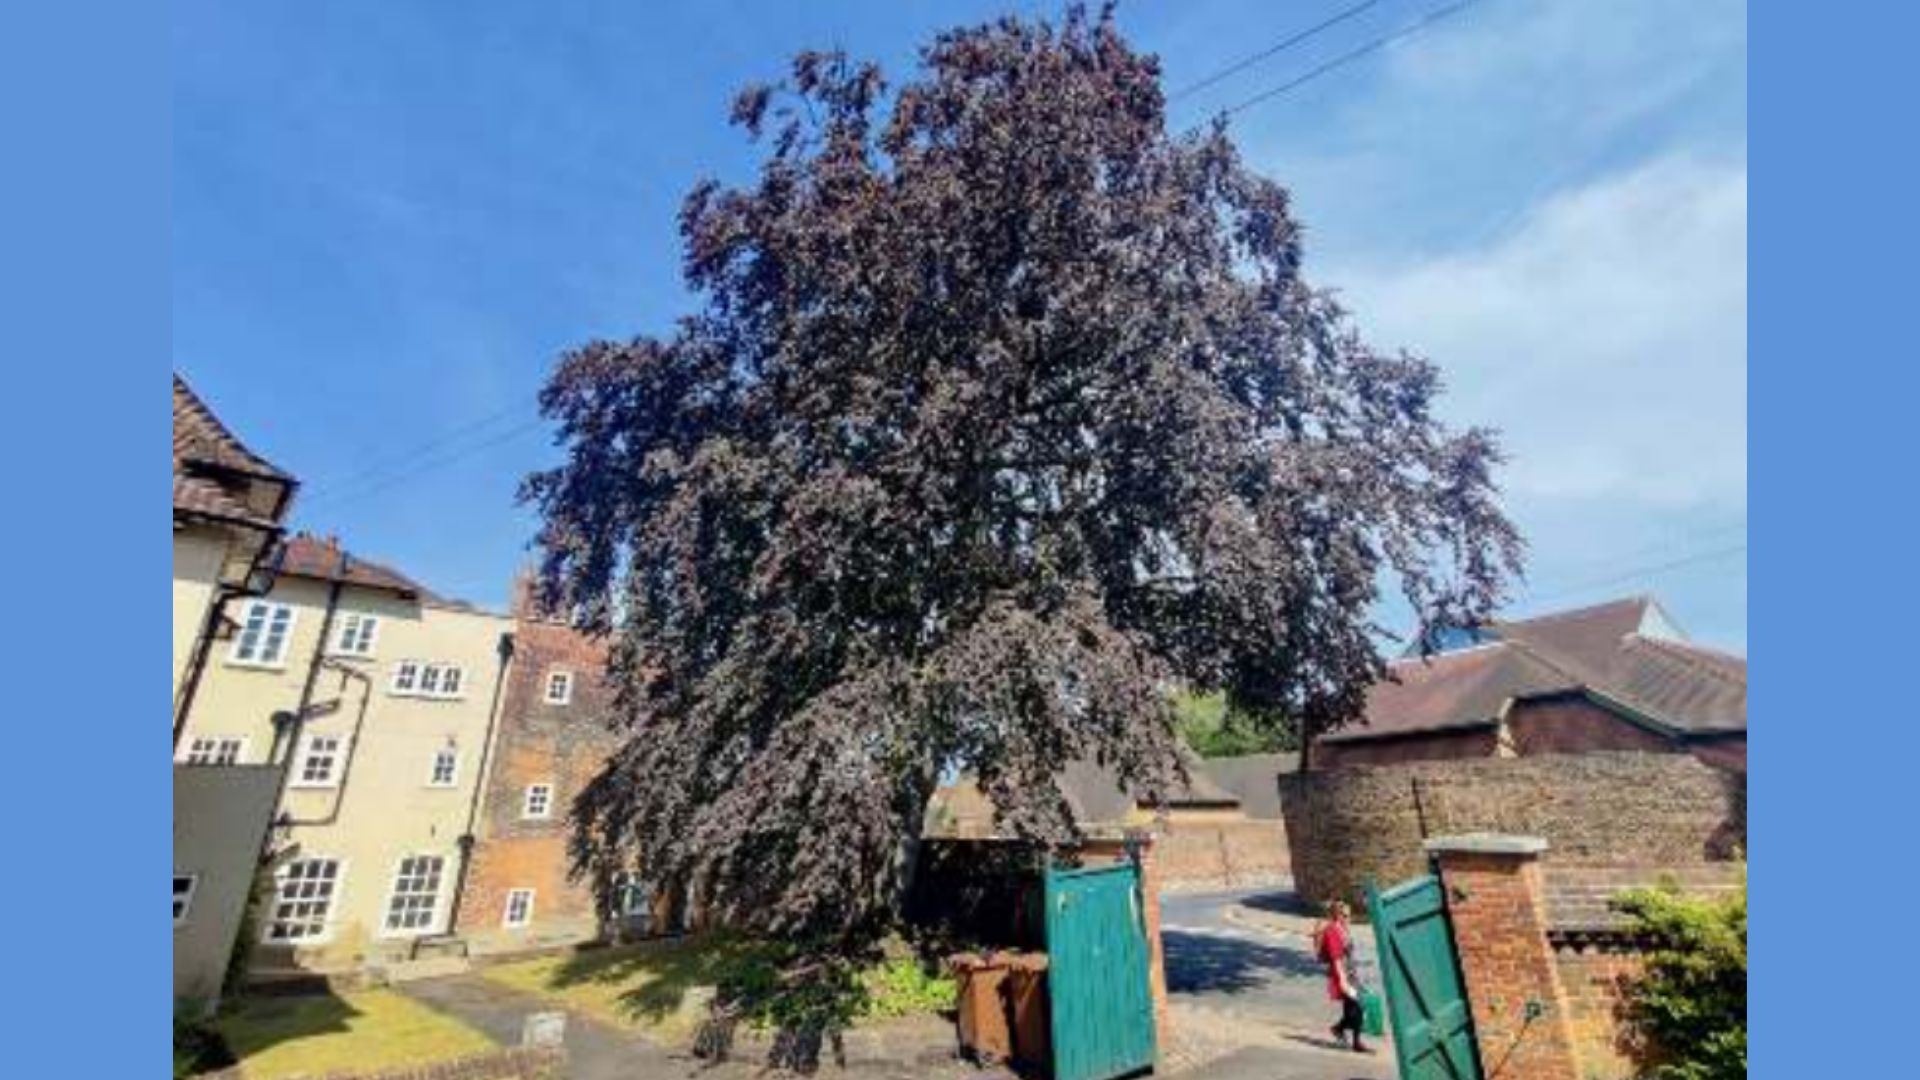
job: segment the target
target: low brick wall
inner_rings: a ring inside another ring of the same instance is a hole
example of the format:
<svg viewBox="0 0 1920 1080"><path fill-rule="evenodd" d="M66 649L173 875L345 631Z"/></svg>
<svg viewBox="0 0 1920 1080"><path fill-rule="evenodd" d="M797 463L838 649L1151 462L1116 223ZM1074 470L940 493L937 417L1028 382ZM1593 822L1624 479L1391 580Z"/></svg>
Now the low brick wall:
<svg viewBox="0 0 1920 1080"><path fill-rule="evenodd" d="M1543 866L1542 871L1548 942L1563 991L1568 1024L1584 1080L1622 1080L1639 1075L1644 1050L1631 1023L1628 1004L1631 985L1644 971L1645 943L1631 934L1628 920L1610 902L1626 890L1668 886L1693 895L1723 896L1736 892L1745 882L1744 866L1727 862L1668 866Z"/></svg>
<svg viewBox="0 0 1920 1080"><path fill-rule="evenodd" d="M1421 842L1429 836L1477 832L1518 833L1548 839L1547 861L1555 864L1650 866L1690 864L1732 858L1745 843L1745 775L1710 767L1688 755L1609 752L1524 758L1421 762L1282 775L1280 785L1290 862L1296 890L1316 903L1339 896L1358 902L1367 880L1389 885L1428 870Z"/></svg>
<svg viewBox="0 0 1920 1080"><path fill-rule="evenodd" d="M543 1046L509 1048L446 1061L379 1071L334 1073L313 1077L309 1080L564 1080L566 1073L566 1055L562 1047ZM248 1074L240 1066L203 1075L197 1080L249 1080Z"/></svg>
<svg viewBox="0 0 1920 1080"><path fill-rule="evenodd" d="M1156 833L1156 855L1164 888L1218 888L1271 883L1285 878L1290 869L1285 828L1282 822L1240 819L1216 821L1173 821Z"/></svg>
<svg viewBox="0 0 1920 1080"><path fill-rule="evenodd" d="M1630 1016L1631 989L1644 970L1646 945L1608 901L1630 889L1666 884L1694 894L1722 895L1740 888L1745 876L1741 865L1686 863L1670 866L1552 865L1550 845L1536 837L1481 835L1436 839L1437 860L1448 898L1448 915L1487 1080L1626 1080L1644 1073L1645 1054Z"/></svg>

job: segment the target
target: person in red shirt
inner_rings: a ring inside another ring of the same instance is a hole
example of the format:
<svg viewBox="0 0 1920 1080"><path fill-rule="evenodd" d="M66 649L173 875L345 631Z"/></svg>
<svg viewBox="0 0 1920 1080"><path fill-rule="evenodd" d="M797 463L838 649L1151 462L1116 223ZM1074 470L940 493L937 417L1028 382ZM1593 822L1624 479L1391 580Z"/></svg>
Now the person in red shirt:
<svg viewBox="0 0 1920 1080"><path fill-rule="evenodd" d="M1328 997L1341 1003L1341 1016L1329 1029L1336 1040L1344 1043L1346 1033L1351 1032L1351 1048L1357 1052L1369 1052L1369 1048L1362 1042L1362 1013L1360 988L1347 904L1336 899L1327 906L1327 919L1315 932L1316 955L1327 966Z"/></svg>

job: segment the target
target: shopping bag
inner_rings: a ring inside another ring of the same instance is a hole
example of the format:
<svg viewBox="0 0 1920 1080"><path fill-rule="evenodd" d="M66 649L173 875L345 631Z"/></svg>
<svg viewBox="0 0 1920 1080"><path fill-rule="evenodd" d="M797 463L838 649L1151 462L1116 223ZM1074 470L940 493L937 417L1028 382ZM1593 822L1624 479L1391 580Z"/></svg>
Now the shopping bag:
<svg viewBox="0 0 1920 1080"><path fill-rule="evenodd" d="M1361 992L1362 1030L1365 1035L1373 1037L1380 1037L1384 1035L1385 1027L1384 1004L1379 993L1369 990Z"/></svg>

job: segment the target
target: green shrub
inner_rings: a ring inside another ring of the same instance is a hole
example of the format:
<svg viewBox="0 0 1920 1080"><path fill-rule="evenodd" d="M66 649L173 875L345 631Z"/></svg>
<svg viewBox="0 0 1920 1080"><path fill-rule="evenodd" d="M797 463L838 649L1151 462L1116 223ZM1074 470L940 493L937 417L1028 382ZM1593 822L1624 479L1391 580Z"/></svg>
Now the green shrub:
<svg viewBox="0 0 1920 1080"><path fill-rule="evenodd" d="M869 971L865 977L868 1000L865 1015L876 1018L892 1018L949 1011L956 1006L957 988L952 976L942 973L930 973L926 964L915 957L890 958Z"/></svg>
<svg viewBox="0 0 1920 1080"><path fill-rule="evenodd" d="M223 1068L234 1064L235 1060L221 1036L214 1030L204 1002L192 1000L175 1001L173 1016L173 1073L175 1080L182 1080L215 1069Z"/></svg>
<svg viewBox="0 0 1920 1080"><path fill-rule="evenodd" d="M1656 1080L1738 1080L1747 1076L1746 988L1747 968L1747 893L1744 883L1737 894L1721 898L1686 897L1671 889L1641 890L1625 894L1618 903L1653 944L1643 976L1632 986L1629 1003L1633 1020L1647 1044L1651 1073Z"/></svg>

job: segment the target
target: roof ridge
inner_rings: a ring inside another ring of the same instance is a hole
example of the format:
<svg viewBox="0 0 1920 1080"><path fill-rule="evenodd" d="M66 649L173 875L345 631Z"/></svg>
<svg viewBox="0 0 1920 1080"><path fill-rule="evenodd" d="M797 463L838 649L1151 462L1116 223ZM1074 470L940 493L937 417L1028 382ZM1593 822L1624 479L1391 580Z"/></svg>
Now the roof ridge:
<svg viewBox="0 0 1920 1080"><path fill-rule="evenodd" d="M1391 668L1397 665L1410 664L1418 664L1424 667L1431 667L1437 662L1457 660L1478 654L1491 652L1511 643L1505 639L1497 639L1477 643L1471 646L1421 655L1395 657L1387 661L1387 666Z"/></svg>
<svg viewBox="0 0 1920 1080"><path fill-rule="evenodd" d="M1603 609L1633 604L1648 605L1657 605L1657 599L1650 593L1638 593L1577 608L1521 618L1493 620L1495 626L1511 626L1559 621L1571 618L1587 616Z"/></svg>

